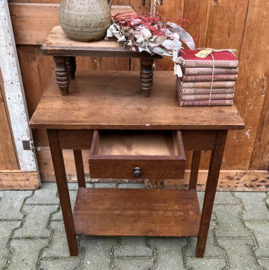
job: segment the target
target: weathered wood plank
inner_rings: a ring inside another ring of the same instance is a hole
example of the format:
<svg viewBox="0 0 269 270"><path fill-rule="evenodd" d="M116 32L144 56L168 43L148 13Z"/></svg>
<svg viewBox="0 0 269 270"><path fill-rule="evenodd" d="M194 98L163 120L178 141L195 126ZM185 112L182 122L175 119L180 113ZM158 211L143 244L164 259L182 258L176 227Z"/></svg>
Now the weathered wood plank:
<svg viewBox="0 0 269 270"><path fill-rule="evenodd" d="M264 89L266 89L266 93L263 108L261 115L258 129L256 134L256 138L254 146L250 163L250 169L253 170L269 170L269 93L268 84L265 80Z"/></svg>
<svg viewBox="0 0 269 270"><path fill-rule="evenodd" d="M0 170L0 190L35 190L39 188L40 186L39 176L37 172L24 171L16 170Z"/></svg>
<svg viewBox="0 0 269 270"><path fill-rule="evenodd" d="M189 0L185 1L184 6L183 18L188 20L188 25L187 23L185 29L194 37L196 37L201 36L195 40L196 46L198 48L202 48L206 46L207 30L209 22L209 16L210 4L211 0Z"/></svg>
<svg viewBox="0 0 269 270"><path fill-rule="evenodd" d="M224 1L210 1L210 6L207 35L206 46L217 49L230 48L237 49L237 56L240 51L244 30L248 7L248 1L242 0L237 1L231 0Z"/></svg>
<svg viewBox="0 0 269 270"><path fill-rule="evenodd" d="M0 170L17 170L19 169L16 155L16 151L14 146L13 139L10 127L9 122L8 112L5 105L4 92L4 87L2 75L0 69L0 139Z"/></svg>
<svg viewBox="0 0 269 270"><path fill-rule="evenodd" d="M267 81L269 66L269 46L268 48L269 39L268 30L269 26L268 5L268 1L264 0L249 1L248 14L245 27L244 36L242 42L239 60L239 78L236 84L235 101L239 112L245 123L245 129L242 131L237 131L229 132L229 136L227 141L226 150L224 157L224 162L230 165L230 169L249 169L250 160L251 158L260 119L265 98L265 93L268 88ZM268 138L264 137L265 143L268 142Z"/></svg>
<svg viewBox="0 0 269 270"><path fill-rule="evenodd" d="M12 22L16 44L42 44L45 38L50 32L53 27L60 24L58 18L59 4L49 4L21 3L10 3L9 5Z"/></svg>

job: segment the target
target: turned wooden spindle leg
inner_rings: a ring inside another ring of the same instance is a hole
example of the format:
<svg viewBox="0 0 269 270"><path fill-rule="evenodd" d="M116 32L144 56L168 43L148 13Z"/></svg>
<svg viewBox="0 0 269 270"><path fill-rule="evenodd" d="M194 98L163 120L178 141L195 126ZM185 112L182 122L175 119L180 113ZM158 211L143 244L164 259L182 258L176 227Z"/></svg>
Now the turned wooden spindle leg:
<svg viewBox="0 0 269 270"><path fill-rule="evenodd" d="M74 80L75 79L76 65L76 57L72 57L74 56L71 57L67 57L67 62L66 60L67 68L68 68L71 80Z"/></svg>
<svg viewBox="0 0 269 270"><path fill-rule="evenodd" d="M140 81L142 93L145 97L149 97L151 88L152 88L153 82L153 65L154 59L141 59L141 66L140 77Z"/></svg>
<svg viewBox="0 0 269 270"><path fill-rule="evenodd" d="M61 92L61 94L65 96L68 95L68 91L70 83L70 79L69 72L67 68L66 61L66 57L60 56L54 56L53 58L56 65L55 72L57 83L58 86Z"/></svg>

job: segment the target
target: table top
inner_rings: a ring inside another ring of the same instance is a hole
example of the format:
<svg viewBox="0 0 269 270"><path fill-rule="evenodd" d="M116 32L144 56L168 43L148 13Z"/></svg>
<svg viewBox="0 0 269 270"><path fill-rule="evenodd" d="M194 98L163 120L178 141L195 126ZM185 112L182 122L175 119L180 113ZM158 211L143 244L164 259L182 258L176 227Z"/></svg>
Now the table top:
<svg viewBox="0 0 269 270"><path fill-rule="evenodd" d="M244 124L235 106L201 107L180 107L176 95L176 78L173 73L167 71L154 73L154 83L152 88L150 97L146 98L141 95L139 72L125 71L77 71L76 79L71 81L68 96L61 96L60 91L57 85L55 76L53 76L38 106L31 119L30 124L30 128L53 129L145 129L180 130L221 130L244 129Z"/></svg>
<svg viewBox="0 0 269 270"><path fill-rule="evenodd" d="M68 38L63 31L61 26L55 26L42 44L41 49L42 53L46 55L69 56L75 56L114 57L151 58L162 58L158 55L151 55L146 52L141 53L136 49L135 51L128 47L123 47L122 44L117 42L115 38L111 38L107 41L103 40L97 41L85 42L75 41ZM136 14L136 13L131 6L126 6L116 5L112 7L111 12L112 16L121 13L128 12L128 14Z"/></svg>

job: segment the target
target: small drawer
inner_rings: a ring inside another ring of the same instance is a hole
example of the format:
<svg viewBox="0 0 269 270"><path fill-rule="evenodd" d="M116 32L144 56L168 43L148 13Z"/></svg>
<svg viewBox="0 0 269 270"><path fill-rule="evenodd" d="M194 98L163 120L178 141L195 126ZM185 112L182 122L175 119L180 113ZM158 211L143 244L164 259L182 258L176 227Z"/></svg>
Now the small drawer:
<svg viewBox="0 0 269 270"><path fill-rule="evenodd" d="M96 130L94 132L90 154L89 162L90 170L90 176L93 178L121 178L132 179L136 178L141 179L179 179L184 177L186 159L183 144L181 133L180 131L160 131L156 130L150 131L136 130L132 131L128 130Z"/></svg>

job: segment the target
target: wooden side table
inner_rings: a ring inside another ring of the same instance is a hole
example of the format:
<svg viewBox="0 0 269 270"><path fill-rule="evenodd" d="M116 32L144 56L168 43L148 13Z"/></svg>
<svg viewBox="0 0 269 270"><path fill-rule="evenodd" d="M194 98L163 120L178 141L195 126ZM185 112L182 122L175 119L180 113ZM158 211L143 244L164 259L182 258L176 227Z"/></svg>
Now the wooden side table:
<svg viewBox="0 0 269 270"><path fill-rule="evenodd" d="M150 98L146 99L139 95L139 73L134 72L92 71L77 71L76 79L70 82L69 96L60 96L55 76L53 77L30 122L31 128L47 130L68 242L71 257L78 254L76 235L89 235L180 236L192 236L198 238L197 249L197 257L203 257L205 249L216 189L228 130L243 129L244 125L235 106L225 107L179 107L176 95L175 78L172 72L156 72L154 84ZM178 150L180 131L183 139L184 149L193 152L189 190L151 189L86 189L85 184L84 169L81 150L91 149L89 160L90 173L94 172L100 177L116 177L120 166L121 176L142 179L146 176L157 179L180 175L184 168L178 169L175 164L182 166L183 153ZM73 149L79 186L74 212L71 208L62 149ZM201 150L212 151L202 213L200 213L196 189ZM141 141L137 136L147 138L141 148L149 147L145 155L132 147ZM140 167L141 173L137 172L136 167ZM128 149L128 153L124 153L124 149Z"/></svg>
<svg viewBox="0 0 269 270"><path fill-rule="evenodd" d="M44 42L41 47L41 52L45 55L52 55L56 66L55 72L57 80L57 83L62 95L68 95L70 80L75 79L76 65L76 56L107 57L139 58L141 59L140 85L142 93L145 97L148 97L153 84L153 65L154 59L158 59L163 58L157 55L151 55L145 52L141 53L137 50L130 50L130 48L124 47L113 38L108 41L103 40L95 42L80 42L71 40L67 38L62 29L61 26L55 26ZM112 16L121 13L136 14L136 13L131 6L122 6L112 6Z"/></svg>

